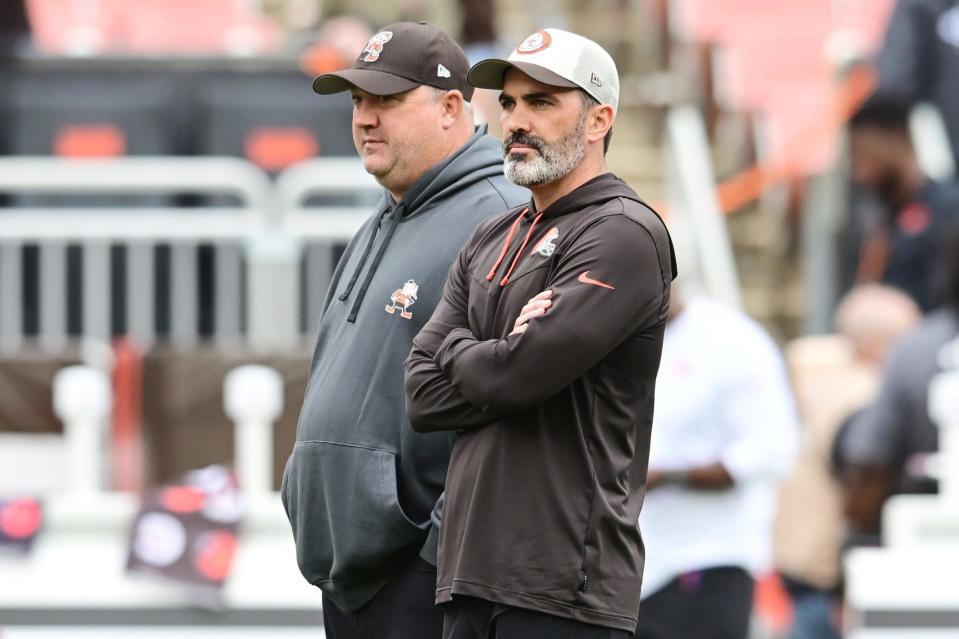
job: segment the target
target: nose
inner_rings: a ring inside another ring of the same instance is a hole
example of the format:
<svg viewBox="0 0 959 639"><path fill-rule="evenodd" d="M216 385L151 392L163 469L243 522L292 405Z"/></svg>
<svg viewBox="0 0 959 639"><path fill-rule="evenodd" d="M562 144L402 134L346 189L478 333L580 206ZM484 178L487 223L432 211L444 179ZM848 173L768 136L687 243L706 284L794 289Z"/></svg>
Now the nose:
<svg viewBox="0 0 959 639"><path fill-rule="evenodd" d="M363 128L372 128L376 126L378 121L378 115L376 110L372 104L372 100L360 100L354 105L353 116L353 122L355 126Z"/></svg>
<svg viewBox="0 0 959 639"><path fill-rule="evenodd" d="M531 130L531 124L528 116L528 112L522 105L518 104L508 111L503 111L501 115L501 125L505 135L509 135L520 132L528 134Z"/></svg>

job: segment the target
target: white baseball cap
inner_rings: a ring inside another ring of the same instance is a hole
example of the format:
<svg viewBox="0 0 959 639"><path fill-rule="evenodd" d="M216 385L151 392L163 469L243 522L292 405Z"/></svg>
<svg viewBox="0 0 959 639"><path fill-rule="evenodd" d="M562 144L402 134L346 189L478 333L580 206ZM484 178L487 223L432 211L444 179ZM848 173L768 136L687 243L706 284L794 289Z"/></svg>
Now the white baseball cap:
<svg viewBox="0 0 959 639"><path fill-rule="evenodd" d="M550 28L537 31L529 36L505 59L489 59L478 62L470 70L467 77L473 87L499 90L503 88L505 72L510 68L515 68L537 81L552 86L582 89L602 104L612 105L614 112L618 109L619 79L616 66L611 56L595 42L577 34L558 29Z"/></svg>

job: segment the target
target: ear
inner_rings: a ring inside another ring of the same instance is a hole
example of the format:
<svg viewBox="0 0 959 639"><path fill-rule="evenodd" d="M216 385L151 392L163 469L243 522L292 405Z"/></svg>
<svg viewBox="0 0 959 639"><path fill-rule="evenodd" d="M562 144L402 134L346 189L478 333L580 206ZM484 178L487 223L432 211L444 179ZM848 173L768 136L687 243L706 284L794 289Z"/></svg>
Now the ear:
<svg viewBox="0 0 959 639"><path fill-rule="evenodd" d="M444 129L449 129L457 122L464 108L464 99L462 93L458 90L450 90L445 93L440 101L442 111L441 116L441 124Z"/></svg>
<svg viewBox="0 0 959 639"><path fill-rule="evenodd" d="M588 122L587 133L587 139L589 143L597 142L601 143L612 126L615 118L613 110L610 105L593 106Z"/></svg>

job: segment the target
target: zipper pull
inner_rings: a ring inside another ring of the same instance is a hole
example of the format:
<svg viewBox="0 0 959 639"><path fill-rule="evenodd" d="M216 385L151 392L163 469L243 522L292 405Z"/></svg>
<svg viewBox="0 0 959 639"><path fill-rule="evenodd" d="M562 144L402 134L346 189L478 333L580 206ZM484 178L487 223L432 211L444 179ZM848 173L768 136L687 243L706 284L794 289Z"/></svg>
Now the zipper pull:
<svg viewBox="0 0 959 639"><path fill-rule="evenodd" d="M581 571L581 580L579 588L579 592L585 593L587 590L588 581L588 577L585 571Z"/></svg>

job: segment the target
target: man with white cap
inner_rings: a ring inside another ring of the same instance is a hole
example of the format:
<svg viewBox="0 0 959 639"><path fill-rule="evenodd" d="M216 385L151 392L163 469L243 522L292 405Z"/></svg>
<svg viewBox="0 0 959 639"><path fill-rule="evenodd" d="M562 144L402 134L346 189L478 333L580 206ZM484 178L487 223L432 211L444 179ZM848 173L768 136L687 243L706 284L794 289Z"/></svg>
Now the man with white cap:
<svg viewBox="0 0 959 639"><path fill-rule="evenodd" d="M661 219L624 183L606 170L605 155L618 104L618 74L613 60L599 45L579 35L547 28L526 38L506 60L482 60L467 76L474 86L500 90L506 178L531 189L532 202L480 224L452 266L443 298L429 322L414 340L406 375L407 411L418 432L458 429L448 472L439 548L437 603L445 605L444 636L450 639L506 639L631 637L637 622L644 553L637 522L644 494L654 393L675 264L669 235Z"/></svg>
<svg viewBox="0 0 959 639"><path fill-rule="evenodd" d="M349 92L354 105L351 130L363 165L385 189L378 207L350 242L336 268L323 308L309 381L298 424L296 442L285 471L281 493L295 536L298 564L306 580L323 591L324 628L327 639L428 639L441 636L443 618L434 605L436 536L450 443L448 434L418 434L408 427L403 402L403 366L412 340L438 303L449 267L466 238L480 221L527 200L529 193L504 180L499 143L474 125L468 103L474 91L465 79L470 65L461 48L442 30L424 23L403 22L390 25L373 35L350 69L318 76L313 89L321 94Z"/></svg>

